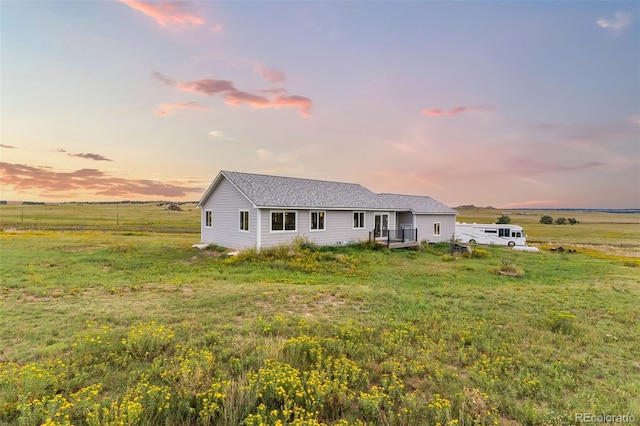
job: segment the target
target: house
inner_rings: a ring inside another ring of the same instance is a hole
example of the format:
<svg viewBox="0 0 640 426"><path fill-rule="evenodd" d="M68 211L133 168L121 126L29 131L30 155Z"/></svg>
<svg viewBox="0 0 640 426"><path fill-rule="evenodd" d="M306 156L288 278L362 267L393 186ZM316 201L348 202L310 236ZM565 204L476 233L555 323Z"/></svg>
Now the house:
<svg viewBox="0 0 640 426"><path fill-rule="evenodd" d="M227 171L221 171L203 195L197 206L201 209L201 238L203 243L238 249L266 247L288 242L298 236L304 236L318 245L334 245L374 238L391 243L416 244L420 241L438 242L450 240L455 232L456 211L427 196L388 194L377 194L358 184L255 174Z"/></svg>

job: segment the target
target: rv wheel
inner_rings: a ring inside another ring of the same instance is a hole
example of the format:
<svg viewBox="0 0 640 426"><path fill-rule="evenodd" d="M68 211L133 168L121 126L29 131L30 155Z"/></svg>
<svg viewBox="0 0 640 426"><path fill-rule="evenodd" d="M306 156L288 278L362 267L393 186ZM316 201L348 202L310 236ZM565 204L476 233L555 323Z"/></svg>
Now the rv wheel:
<svg viewBox="0 0 640 426"><path fill-rule="evenodd" d="M509 248L510 247L514 247L515 246L515 242L511 241L508 243Z"/></svg>
<svg viewBox="0 0 640 426"><path fill-rule="evenodd" d="M470 241L469 239L469 244L474 245L476 244L476 240L472 239Z"/></svg>

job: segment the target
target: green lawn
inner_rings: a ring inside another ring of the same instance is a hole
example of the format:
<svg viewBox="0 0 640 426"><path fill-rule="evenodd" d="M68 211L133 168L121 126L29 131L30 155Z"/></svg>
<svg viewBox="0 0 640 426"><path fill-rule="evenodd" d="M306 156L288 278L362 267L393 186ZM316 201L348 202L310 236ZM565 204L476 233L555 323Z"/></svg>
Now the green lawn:
<svg viewBox="0 0 640 426"><path fill-rule="evenodd" d="M118 210L134 224L101 225L96 218L113 219L114 206L88 206L73 230L61 231L64 214L41 219L39 226L22 230L15 222L15 206L0 207L6 232L0 233L0 424L276 424L509 425L577 424L576 413L640 415L640 260L634 247L611 251L639 238L631 227L629 240L615 235L627 216L623 215L587 247L581 236L603 220L575 225L535 227L535 216L524 226L530 235L540 231L541 253L519 253L504 247L478 247L473 258L449 256L447 245L430 245L419 251L393 251L351 247L317 249L304 244L230 258L213 249L201 251L190 247L200 239L185 217L198 221L198 211L169 212L151 204ZM577 253L553 253L543 248L558 243L580 248ZM519 271L519 277L498 274L507 267Z"/></svg>

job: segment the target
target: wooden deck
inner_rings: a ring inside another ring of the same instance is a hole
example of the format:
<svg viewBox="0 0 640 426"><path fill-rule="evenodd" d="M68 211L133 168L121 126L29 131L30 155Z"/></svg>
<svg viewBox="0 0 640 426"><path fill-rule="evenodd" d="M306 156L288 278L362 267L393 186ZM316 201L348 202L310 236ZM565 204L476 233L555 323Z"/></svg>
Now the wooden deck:
<svg viewBox="0 0 640 426"><path fill-rule="evenodd" d="M389 244L389 248L392 249L401 248L414 247L419 245L419 242L415 241L407 241L403 242L392 242Z"/></svg>
<svg viewBox="0 0 640 426"><path fill-rule="evenodd" d="M418 236L418 229L386 230L379 232L375 229L369 233L369 241L373 239L380 244L387 245L390 249L414 247L419 245Z"/></svg>

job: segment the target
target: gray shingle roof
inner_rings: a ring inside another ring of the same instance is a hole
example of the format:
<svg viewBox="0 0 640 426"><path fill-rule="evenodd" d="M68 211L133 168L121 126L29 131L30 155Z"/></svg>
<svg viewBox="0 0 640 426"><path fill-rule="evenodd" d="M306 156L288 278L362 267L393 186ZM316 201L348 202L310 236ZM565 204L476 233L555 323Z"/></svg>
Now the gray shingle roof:
<svg viewBox="0 0 640 426"><path fill-rule="evenodd" d="M276 176L254 174L226 171L221 172L226 177L257 206L274 207L329 208L373 208L372 200L376 195L362 185L355 184Z"/></svg>
<svg viewBox="0 0 640 426"><path fill-rule="evenodd" d="M380 204L381 208L393 210L409 210L415 213L431 213L452 214L456 214L456 211L428 196L403 195L397 194L377 194L377 199Z"/></svg>
<svg viewBox="0 0 640 426"><path fill-rule="evenodd" d="M200 205L206 200L215 187L216 183L221 176L225 177L234 185L254 204L259 207L308 208L339 209L370 209L407 211L412 211L416 213L429 213L456 214L457 212L429 197L421 196L390 194L377 194L358 184L277 176L254 174L229 171L222 171L218 177L204 195Z"/></svg>

